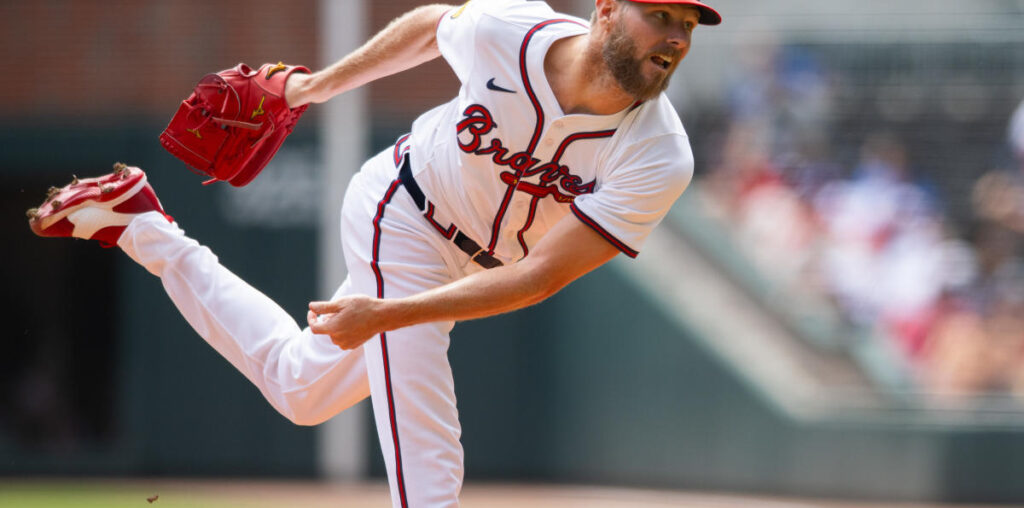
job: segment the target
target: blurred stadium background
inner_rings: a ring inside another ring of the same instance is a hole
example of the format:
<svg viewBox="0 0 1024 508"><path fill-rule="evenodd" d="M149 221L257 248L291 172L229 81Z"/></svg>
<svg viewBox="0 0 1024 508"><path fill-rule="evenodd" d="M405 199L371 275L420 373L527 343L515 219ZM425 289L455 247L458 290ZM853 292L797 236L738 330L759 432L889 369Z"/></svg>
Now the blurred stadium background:
<svg viewBox="0 0 1024 508"><path fill-rule="evenodd" d="M805 506L834 506L825 501L1024 504L1024 109L1011 119L1024 97L1024 0L879 0L713 0L727 22L718 28L701 28L669 91L690 134L698 162L694 183L636 261L617 260L534 309L457 326L451 351L466 448L467 488L486 482L598 485L802 498ZM240 478L259 481L379 480L384 476L367 404L316 429L292 426L186 326L153 278L121 255L85 242L39 240L24 226L23 211L39 202L48 186L106 171L116 159L145 167L169 212L228 266L301 319L307 300L326 296L343 275L332 221L345 181L363 157L392 143L418 113L455 93L458 83L441 61L386 79L310 112L263 176L246 189L206 188L158 145L157 134L201 75L235 65L280 60L321 68L418 2L393 0L109 1L0 1L0 41L7 50L0 116L1 223L7 239L2 268L6 330L0 357L0 490L17 490L45 478ZM748 497L701 503L666 496L664 505L761 506ZM560 0L551 5L585 18L592 8L587 0Z"/></svg>

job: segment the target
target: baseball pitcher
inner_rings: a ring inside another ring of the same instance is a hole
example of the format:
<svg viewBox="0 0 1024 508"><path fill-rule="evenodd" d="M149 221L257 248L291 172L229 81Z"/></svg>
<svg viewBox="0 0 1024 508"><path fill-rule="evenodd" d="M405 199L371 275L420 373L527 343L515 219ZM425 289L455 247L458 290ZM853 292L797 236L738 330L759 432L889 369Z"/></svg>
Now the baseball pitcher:
<svg viewBox="0 0 1024 508"><path fill-rule="evenodd" d="M461 6L428 5L410 11L342 60L314 74L301 67L268 64L256 70L243 66L204 78L160 138L167 149L212 180L244 185L256 177L308 105L324 101L374 80L443 56L462 84L457 97L419 116L405 135L365 163L349 184L341 212L341 238L349 275L330 301L310 302L306 326L300 326L276 304L223 267L211 251L187 236L162 208L142 169L118 164L111 175L75 181L52 192L40 207L29 211L30 227L41 236L86 238L117 246L162 281L168 295L197 333L249 379L281 414L300 425L316 425L370 395L395 507L456 506L463 478L463 452L451 370L446 355L454 322L512 311L539 302L621 252L632 258L690 181L694 163L686 131L662 90L688 51L696 26L720 24L720 14L698 0L597 0L590 21L555 12L542 1L472 0Z"/></svg>

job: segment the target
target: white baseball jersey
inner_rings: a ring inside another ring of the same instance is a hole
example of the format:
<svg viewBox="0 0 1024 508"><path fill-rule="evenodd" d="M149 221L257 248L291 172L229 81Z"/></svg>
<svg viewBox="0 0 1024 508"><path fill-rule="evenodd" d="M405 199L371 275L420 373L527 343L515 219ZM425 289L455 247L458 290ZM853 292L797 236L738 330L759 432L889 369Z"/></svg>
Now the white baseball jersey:
<svg viewBox="0 0 1024 508"><path fill-rule="evenodd" d="M665 95L615 114L604 116L563 113L545 76L544 59L550 46L558 39L587 33L590 25L582 19L560 15L543 2L516 0L474 0L442 17L436 33L441 52L462 83L458 97L416 119L409 142L414 176L428 198L446 212L451 221L492 255L507 263L522 258L553 225L570 211L626 254L634 258L650 231L658 224L689 183L694 165L689 141L679 117Z"/></svg>

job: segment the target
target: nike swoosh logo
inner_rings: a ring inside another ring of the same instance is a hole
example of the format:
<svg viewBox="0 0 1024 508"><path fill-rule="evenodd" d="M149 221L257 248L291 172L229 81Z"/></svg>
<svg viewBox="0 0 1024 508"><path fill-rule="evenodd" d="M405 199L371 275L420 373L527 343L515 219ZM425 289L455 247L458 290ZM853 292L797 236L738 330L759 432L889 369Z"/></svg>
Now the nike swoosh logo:
<svg viewBox="0 0 1024 508"><path fill-rule="evenodd" d="M517 93L513 90L507 89L495 84L495 78L491 78L487 83L486 86L488 89L507 93Z"/></svg>

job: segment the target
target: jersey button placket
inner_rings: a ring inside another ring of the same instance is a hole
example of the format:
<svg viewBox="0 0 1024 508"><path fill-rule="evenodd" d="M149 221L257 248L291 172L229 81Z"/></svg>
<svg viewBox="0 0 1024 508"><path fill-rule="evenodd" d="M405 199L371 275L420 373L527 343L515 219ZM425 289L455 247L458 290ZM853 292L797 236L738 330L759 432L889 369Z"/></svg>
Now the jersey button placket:
<svg viewBox="0 0 1024 508"><path fill-rule="evenodd" d="M547 151L550 158L550 153L555 145L555 139L559 134L562 128L562 122L559 120L555 120L548 128L545 132L541 145L546 153Z"/></svg>

